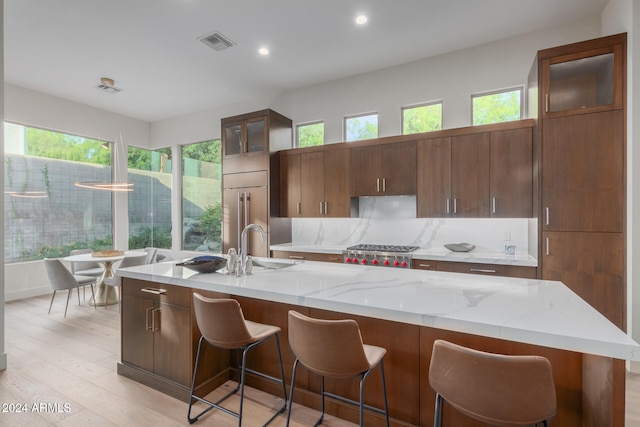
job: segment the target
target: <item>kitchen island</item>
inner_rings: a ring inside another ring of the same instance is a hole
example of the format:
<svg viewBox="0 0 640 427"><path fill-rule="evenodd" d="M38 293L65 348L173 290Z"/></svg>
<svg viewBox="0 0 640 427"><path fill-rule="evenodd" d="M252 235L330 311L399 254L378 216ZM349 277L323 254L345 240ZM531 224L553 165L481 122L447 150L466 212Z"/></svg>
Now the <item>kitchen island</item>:
<svg viewBox="0 0 640 427"><path fill-rule="evenodd" d="M624 426L625 360L640 360L640 346L560 282L482 276L419 270L402 270L315 262L291 263L280 260L279 269L254 268L253 275L237 277L221 273L199 274L171 262L141 266L118 271L122 278L122 360L118 367L119 373L181 399L187 401L199 333L191 307L191 293L196 290L208 296L233 297L239 301L247 319L281 326L286 375L290 382L293 357L287 349L287 311L292 308L316 318L355 318L360 325L364 342L388 348L385 364L390 412L394 425L432 425L434 394L428 384L428 370L433 340L440 338L482 350L510 354L537 354L547 357L552 363L558 398L558 414L550 424L557 426ZM229 353L209 348L207 368L197 380L197 393L203 396L233 376ZM315 376L301 375L296 385L298 403L319 408L319 381ZM249 362L255 368L276 374L276 359L272 348L258 349ZM364 397L372 405L381 405L379 376L371 376ZM357 396L357 386L343 382L327 381L327 388L353 397ZM478 424L452 411L445 411L447 425L474 426ZM333 402L326 410L349 420L354 420L358 412ZM252 378L249 385L277 394L268 384ZM365 425L381 425L379 418L369 414Z"/></svg>

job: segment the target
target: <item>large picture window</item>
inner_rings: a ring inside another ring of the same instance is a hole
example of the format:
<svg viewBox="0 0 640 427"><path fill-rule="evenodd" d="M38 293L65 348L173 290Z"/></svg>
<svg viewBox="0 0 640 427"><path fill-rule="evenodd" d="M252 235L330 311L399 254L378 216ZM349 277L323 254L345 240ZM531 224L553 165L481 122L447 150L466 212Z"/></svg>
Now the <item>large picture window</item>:
<svg viewBox="0 0 640 427"><path fill-rule="evenodd" d="M222 248L222 195L221 174L220 139L182 146L183 170L182 182L183 196L182 206L183 226L182 234L183 238L182 246L184 250L221 252Z"/></svg>
<svg viewBox="0 0 640 427"><path fill-rule="evenodd" d="M171 233L171 177L172 165L170 149L149 150L128 146L128 180L134 184L134 191L129 193L128 204L129 230L129 249L137 249L152 247L167 249L171 249L172 244Z"/></svg>
<svg viewBox="0 0 640 427"><path fill-rule="evenodd" d="M96 250L110 249L112 245L112 199L110 193L78 187L73 184L80 181L111 181L111 145L98 140L9 123L5 123L4 208L5 262L14 262L68 256L71 250L89 248Z"/></svg>

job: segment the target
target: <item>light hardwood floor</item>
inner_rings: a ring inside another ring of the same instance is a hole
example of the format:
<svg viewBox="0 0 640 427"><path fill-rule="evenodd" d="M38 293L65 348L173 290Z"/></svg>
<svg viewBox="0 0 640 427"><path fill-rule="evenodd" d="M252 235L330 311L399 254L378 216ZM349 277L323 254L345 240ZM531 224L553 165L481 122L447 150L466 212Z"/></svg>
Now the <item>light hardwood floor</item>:
<svg viewBox="0 0 640 427"><path fill-rule="evenodd" d="M67 318L63 317L65 293L61 292L54 302L51 315L47 315L50 296L43 296L5 303L5 322L8 369L0 372L0 410L9 410L14 412L0 412L0 426L137 426L187 426L187 404L120 376L115 372L120 351L119 314L116 306L95 309L84 302L78 307L75 293L70 302ZM245 426L250 427L257 426L270 417L271 410L281 405L281 399L249 388L245 408ZM640 427L640 374L627 374L626 427ZM294 405L291 425L297 427L313 425L318 415L316 411ZM193 425L206 425L219 427L236 426L237 420L214 410ZM331 427L354 425L328 416L323 425ZM280 416L270 425L276 427L285 426L285 416ZM208 397L213 399L233 384L227 383Z"/></svg>

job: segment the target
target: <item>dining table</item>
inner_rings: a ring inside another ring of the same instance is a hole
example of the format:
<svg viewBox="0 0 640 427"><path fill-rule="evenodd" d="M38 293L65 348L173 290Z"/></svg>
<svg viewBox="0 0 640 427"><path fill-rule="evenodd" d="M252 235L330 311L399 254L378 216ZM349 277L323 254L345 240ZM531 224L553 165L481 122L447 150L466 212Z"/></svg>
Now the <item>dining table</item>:
<svg viewBox="0 0 640 427"><path fill-rule="evenodd" d="M91 305L98 306L103 306L116 304L120 301L118 295L113 287L105 284L105 279L114 276L113 265L117 262L122 260L127 257L146 257L147 253L143 251L122 251L122 253L101 255L100 252L88 253L67 256L62 259L70 263L77 262L98 262L104 267L104 271L97 279L95 293L90 302Z"/></svg>

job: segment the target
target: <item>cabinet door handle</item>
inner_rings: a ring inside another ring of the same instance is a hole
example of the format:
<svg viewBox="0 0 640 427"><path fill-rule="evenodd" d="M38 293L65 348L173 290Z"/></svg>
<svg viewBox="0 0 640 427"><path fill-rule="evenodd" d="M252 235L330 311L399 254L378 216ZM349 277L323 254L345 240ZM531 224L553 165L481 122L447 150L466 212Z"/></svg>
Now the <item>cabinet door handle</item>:
<svg viewBox="0 0 640 427"><path fill-rule="evenodd" d="M301 214L301 202L297 202L296 208L296 212L297 214Z"/></svg>
<svg viewBox="0 0 640 427"><path fill-rule="evenodd" d="M454 198L453 201L453 213L456 214L457 214L457 198Z"/></svg>
<svg viewBox="0 0 640 427"><path fill-rule="evenodd" d="M550 254L550 242L548 236L546 239L545 237L546 254L548 257Z"/></svg>
<svg viewBox="0 0 640 427"><path fill-rule="evenodd" d="M323 202L320 202L319 205L320 215L324 214L323 213Z"/></svg>
<svg viewBox="0 0 640 427"><path fill-rule="evenodd" d="M492 269L486 269L470 268L469 271L472 272L489 273L496 273L496 270Z"/></svg>
<svg viewBox="0 0 640 427"><path fill-rule="evenodd" d="M385 192L386 192L386 178L383 178L382 181L382 191Z"/></svg>
<svg viewBox="0 0 640 427"><path fill-rule="evenodd" d="M549 226L550 224L550 209L549 207L545 207L545 225Z"/></svg>
<svg viewBox="0 0 640 427"><path fill-rule="evenodd" d="M494 196L492 199L492 213L496 214L496 199Z"/></svg>
<svg viewBox="0 0 640 427"><path fill-rule="evenodd" d="M549 93L545 94L545 112L548 113L549 111Z"/></svg>
<svg viewBox="0 0 640 427"><path fill-rule="evenodd" d="M328 202L325 201L324 204L324 215L328 215Z"/></svg>
<svg viewBox="0 0 640 427"><path fill-rule="evenodd" d="M152 330L152 326L150 324L150 320L149 322L150 316L151 311L152 313L153 307L150 307L145 310L145 330Z"/></svg>
<svg viewBox="0 0 640 427"><path fill-rule="evenodd" d="M156 314L158 311L159 313L161 309L160 308L156 308L152 310L152 331L154 332L160 330L160 321L158 321L158 326L156 329Z"/></svg>
<svg viewBox="0 0 640 427"><path fill-rule="evenodd" d="M450 214L450 200L448 197L446 200L446 214Z"/></svg>
<svg viewBox="0 0 640 427"><path fill-rule="evenodd" d="M376 180L376 191L379 192L380 192L380 180L378 177Z"/></svg>
<svg viewBox="0 0 640 427"><path fill-rule="evenodd" d="M237 245L239 248L241 240L242 220L241 214L242 210L242 206L243 198L242 193L238 192L237 196Z"/></svg>
<svg viewBox="0 0 640 427"><path fill-rule="evenodd" d="M143 288L142 287L141 292L151 293L152 294L159 295L167 293L165 289L157 288Z"/></svg>

